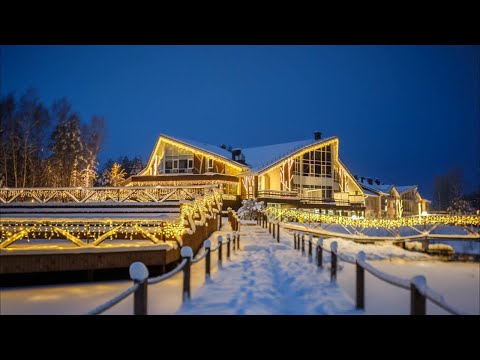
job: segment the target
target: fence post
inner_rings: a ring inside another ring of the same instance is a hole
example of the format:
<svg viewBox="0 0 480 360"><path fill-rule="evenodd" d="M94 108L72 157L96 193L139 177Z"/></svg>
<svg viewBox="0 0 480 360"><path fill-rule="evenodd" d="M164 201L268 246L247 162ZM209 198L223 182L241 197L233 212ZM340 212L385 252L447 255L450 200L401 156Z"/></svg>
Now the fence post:
<svg viewBox="0 0 480 360"><path fill-rule="evenodd" d="M222 259L222 248L223 238L220 234L217 238L218 244L218 261L221 265Z"/></svg>
<svg viewBox="0 0 480 360"><path fill-rule="evenodd" d="M268 221L268 227L269 233L273 232L271 230L271 221Z"/></svg>
<svg viewBox="0 0 480 360"><path fill-rule="evenodd" d="M274 240L276 236L275 231L275 224L274 222L272 228L273 226L272 237Z"/></svg>
<svg viewBox="0 0 480 360"><path fill-rule="evenodd" d="M205 264L205 274L206 280L207 282L210 278L211 260L211 242L208 238L204 243L206 253Z"/></svg>
<svg viewBox="0 0 480 360"><path fill-rule="evenodd" d="M426 286L426 280L424 276L419 275L412 278L411 281L411 310L410 315L426 315L426 297L420 293L418 289Z"/></svg>
<svg viewBox="0 0 480 360"><path fill-rule="evenodd" d="M322 261L323 263L323 238L319 237L317 243L317 265L318 267L322 267L323 266Z"/></svg>
<svg viewBox="0 0 480 360"><path fill-rule="evenodd" d="M301 237L302 245L302 249L301 247L302 253L302 255L305 251L305 233L302 233L302 239Z"/></svg>
<svg viewBox="0 0 480 360"><path fill-rule="evenodd" d="M219 215L219 230L221 229L222 225L222 211L220 208Z"/></svg>
<svg viewBox="0 0 480 360"><path fill-rule="evenodd" d="M240 250L240 233L238 230L237 235L237 250Z"/></svg>
<svg viewBox="0 0 480 360"><path fill-rule="evenodd" d="M191 247L185 246L181 248L181 254L182 258L188 259L183 270L183 296L182 298L184 303L190 300L191 295L190 290L190 274L191 260L193 256L193 252Z"/></svg>
<svg viewBox="0 0 480 360"><path fill-rule="evenodd" d="M331 243L331 280L333 283L336 279L337 265L337 254L336 254L338 247L338 245L336 241L335 241Z"/></svg>
<svg viewBox="0 0 480 360"><path fill-rule="evenodd" d="M236 251L236 231L233 232L232 245L232 252L235 253Z"/></svg>
<svg viewBox="0 0 480 360"><path fill-rule="evenodd" d="M227 260L231 259L230 258L230 245L231 239L230 234L227 234Z"/></svg>
<svg viewBox="0 0 480 360"><path fill-rule="evenodd" d="M134 296L134 315L147 315L147 306L148 294L147 290L148 282L147 282L149 274L148 268L141 262L135 262L130 265L129 269L129 273L130 277L135 283L135 284L139 284L139 288L135 291Z"/></svg>
<svg viewBox="0 0 480 360"><path fill-rule="evenodd" d="M280 233L280 221L278 221L277 224L277 243L281 242L280 241L279 239Z"/></svg>
<svg viewBox="0 0 480 360"><path fill-rule="evenodd" d="M364 294L365 290L364 268L359 264L365 262L365 254L362 250L357 254L356 261L356 308L364 310L365 308L365 298Z"/></svg>
<svg viewBox="0 0 480 360"><path fill-rule="evenodd" d="M312 256L312 243L313 235L311 232L308 237L309 246L308 253L309 256Z"/></svg>

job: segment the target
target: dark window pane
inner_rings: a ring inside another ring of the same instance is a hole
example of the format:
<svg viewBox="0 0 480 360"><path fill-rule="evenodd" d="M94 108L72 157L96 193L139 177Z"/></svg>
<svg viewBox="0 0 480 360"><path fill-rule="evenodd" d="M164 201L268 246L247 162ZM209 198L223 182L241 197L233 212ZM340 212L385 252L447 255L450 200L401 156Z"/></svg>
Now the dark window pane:
<svg viewBox="0 0 480 360"><path fill-rule="evenodd" d="M187 168L187 160L185 159L181 160L179 160L179 168L183 169Z"/></svg>
<svg viewBox="0 0 480 360"><path fill-rule="evenodd" d="M165 164L165 168L168 169L172 169L172 162L171 160L167 160Z"/></svg>

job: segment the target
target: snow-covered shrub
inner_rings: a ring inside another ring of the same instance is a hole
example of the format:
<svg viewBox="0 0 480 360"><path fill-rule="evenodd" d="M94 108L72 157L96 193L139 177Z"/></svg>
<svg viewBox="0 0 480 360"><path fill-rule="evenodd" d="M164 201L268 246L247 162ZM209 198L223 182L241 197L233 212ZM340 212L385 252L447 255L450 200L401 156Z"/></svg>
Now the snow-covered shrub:
<svg viewBox="0 0 480 360"><path fill-rule="evenodd" d="M256 219L257 210L258 211L262 211L266 208L263 202L259 202L254 198L251 199L247 199L242 201L242 205L237 212L237 213L240 218L240 219L247 220L252 220Z"/></svg>

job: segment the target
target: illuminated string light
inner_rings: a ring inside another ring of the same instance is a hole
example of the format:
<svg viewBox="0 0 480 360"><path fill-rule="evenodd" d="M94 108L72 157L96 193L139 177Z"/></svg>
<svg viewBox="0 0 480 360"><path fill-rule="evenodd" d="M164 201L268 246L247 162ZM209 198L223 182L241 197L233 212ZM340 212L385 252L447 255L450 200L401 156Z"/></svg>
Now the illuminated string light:
<svg viewBox="0 0 480 360"><path fill-rule="evenodd" d="M287 218L294 219L302 223L311 223L315 222L329 224L337 224L345 226L360 227L381 227L391 229L406 226L432 225L437 224L463 226L480 226L480 215L433 215L418 217L410 217L391 219L368 219L344 217L340 216L320 214L296 209L281 209L270 207L264 211L276 218Z"/></svg>
<svg viewBox="0 0 480 360"><path fill-rule="evenodd" d="M170 220L140 219L116 219L112 220L98 219L58 219L54 221L46 219L1 218L0 223L0 249L4 250L15 241L25 238L29 241L29 236L35 237L36 232L39 238L43 232L45 239L60 238L64 237L80 247L87 246L95 246L104 241L107 236L110 240L117 239L121 235L132 240L134 235L140 235L157 243L159 236L164 236L164 239L177 239L182 237L186 230L184 219L205 219L206 215L212 216L214 208L221 209L222 190L214 187L204 191L204 196L198 196L192 201L187 201L181 204L180 216L176 219ZM92 245L86 243L85 239L92 239Z"/></svg>

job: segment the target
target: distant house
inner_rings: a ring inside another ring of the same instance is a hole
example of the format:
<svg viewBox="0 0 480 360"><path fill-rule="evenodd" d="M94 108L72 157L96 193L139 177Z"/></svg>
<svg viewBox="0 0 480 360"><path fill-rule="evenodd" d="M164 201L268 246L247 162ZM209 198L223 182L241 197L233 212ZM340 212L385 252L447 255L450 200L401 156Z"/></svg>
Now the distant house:
<svg viewBox="0 0 480 360"><path fill-rule="evenodd" d="M356 215L363 216L365 209L365 198L364 191L339 158L339 142L337 137L322 138L320 132L315 132L312 139L286 143L239 149L224 145L218 146L166 135L160 135L145 169L137 175L129 178L123 184L127 186L154 186L158 185L169 186L219 184L223 187L224 204L228 206L239 206L240 200L254 197L265 202L267 206L302 208L324 213L346 216Z"/></svg>
<svg viewBox="0 0 480 360"><path fill-rule="evenodd" d="M358 182L364 191L366 197L365 202L366 209L365 212L366 217L382 217L389 218L402 217L422 214L423 211L428 211L430 202L429 200L423 198L419 193L417 185L405 186L381 184L378 179L373 180L372 178L360 177Z"/></svg>

